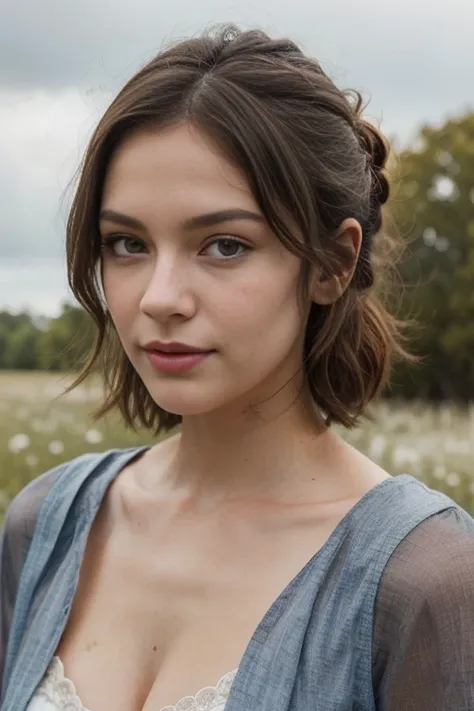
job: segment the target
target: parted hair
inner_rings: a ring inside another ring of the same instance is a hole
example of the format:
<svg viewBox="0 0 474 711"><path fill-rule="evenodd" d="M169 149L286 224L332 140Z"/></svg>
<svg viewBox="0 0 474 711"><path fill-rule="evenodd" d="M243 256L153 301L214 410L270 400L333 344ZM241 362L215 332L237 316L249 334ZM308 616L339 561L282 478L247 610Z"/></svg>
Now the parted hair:
<svg viewBox="0 0 474 711"><path fill-rule="evenodd" d="M362 117L364 106L360 92L339 90L314 58L307 57L291 39L273 39L260 30L242 30L231 24L177 43L161 51L129 80L106 110L90 140L80 171L67 225L67 252L68 280L74 295L95 321L96 341L88 360L71 387L76 386L93 372L100 371L106 391L96 417L118 408L129 427L144 427L156 433L169 430L181 422L181 416L164 411L156 404L124 352L101 294L99 214L104 181L112 155L121 143L136 130L191 122L209 135L244 174L255 199L270 228L287 249L301 258L300 299L308 305L303 358L304 373L314 402L324 414L328 425L334 423L355 427L369 404L388 385L394 359L414 359L404 348L403 325L390 310L382 294L395 252L384 247L395 242L383 230L382 209L390 194L386 168L389 145L378 129ZM330 276L339 270L349 256L333 237L339 226L348 217L356 218L362 227L363 241L351 284L335 302L327 306L309 302L309 278L314 265Z"/></svg>

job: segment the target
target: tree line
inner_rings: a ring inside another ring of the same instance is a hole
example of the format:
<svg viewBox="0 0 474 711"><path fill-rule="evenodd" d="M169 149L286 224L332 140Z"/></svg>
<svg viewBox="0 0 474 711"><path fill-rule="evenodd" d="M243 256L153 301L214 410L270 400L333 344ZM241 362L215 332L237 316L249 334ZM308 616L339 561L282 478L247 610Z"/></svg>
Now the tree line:
<svg viewBox="0 0 474 711"><path fill-rule="evenodd" d="M403 365L395 369L391 393L409 398L472 400L474 396L474 111L451 119L440 125L423 127L413 145L397 153L390 167L393 189L387 208L389 230L395 229L407 245L398 267L400 282L405 285L398 302L398 317L414 319L418 324L413 333L410 350L425 358L421 365ZM65 371L74 370L83 361L93 342L92 321L82 309L64 302L60 315L52 319L38 318L28 313L12 314L7 311L0 312L0 369Z"/></svg>
<svg viewBox="0 0 474 711"><path fill-rule="evenodd" d="M66 302L62 304L60 316L53 318L37 317L27 312L13 314L5 310L0 312L0 369L15 370L74 371L85 359L94 341L94 332L92 320L83 309Z"/></svg>

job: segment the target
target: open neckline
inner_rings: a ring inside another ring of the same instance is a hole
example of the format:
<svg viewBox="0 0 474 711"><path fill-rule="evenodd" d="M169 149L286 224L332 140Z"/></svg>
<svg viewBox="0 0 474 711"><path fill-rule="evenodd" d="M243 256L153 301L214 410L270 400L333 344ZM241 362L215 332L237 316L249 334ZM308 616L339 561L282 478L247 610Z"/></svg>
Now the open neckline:
<svg viewBox="0 0 474 711"><path fill-rule="evenodd" d="M176 704L163 707L158 711L177 711L186 703L186 709L189 711L212 711L219 704L225 704L227 700L230 690L232 684L238 671L238 668L223 675L218 681L215 686L208 686L201 688L195 695L184 695ZM68 704L72 704L73 711L90 711L92 710L85 706L77 692L74 682L65 674L65 669L61 659L57 654L51 660L49 672L53 675L53 681L67 690L67 696L66 700Z"/></svg>
<svg viewBox="0 0 474 711"><path fill-rule="evenodd" d="M246 655L248 648L265 622L279 602L281 598L285 597L317 559L331 546L332 542L358 511L366 502L389 484L407 480L420 484L419 480L406 472L395 476L391 475L379 482L364 494L360 498L345 514L337 524L321 547L317 550L281 591L271 604L264 616L256 627L242 658ZM108 487L135 458L151 449L151 445L142 445L133 449L109 479L108 484L102 493L90 525L91 528L108 488ZM90 527L89 529L84 548L85 552Z"/></svg>
<svg viewBox="0 0 474 711"><path fill-rule="evenodd" d="M281 600L288 596L306 574L308 570L312 568L316 561L325 554L339 534L350 522L356 514L369 500L378 496L381 491L391 485L398 485L402 480L420 484L419 480L406 472L395 476L391 476L379 482L361 496L359 500L351 507L337 524L321 547L317 550L274 599L255 628L245 647L239 666L235 671L235 680L238 685L240 678L240 669L244 667L256 644L260 645L269 632L269 627L268 623L271 619ZM109 485L133 459L149 450L152 446L144 445L136 448L117 469L109 481ZM97 513L108 487L106 487L101 498L93 519ZM160 711L175 711L171 706ZM231 699L233 694L229 693L227 704Z"/></svg>
<svg viewBox="0 0 474 711"><path fill-rule="evenodd" d="M270 625L268 623L272 618L282 599L288 596L315 563L332 546L334 541L362 507L370 500L377 497L381 491L390 486L395 486L404 480L420 484L418 480L411 475L405 473L384 479L366 492L346 513L338 523L324 543L310 558L275 598L256 627L248 642L241 659L234 681L238 685L241 672L256 645L261 645L263 639L267 637ZM151 445L142 445L131 449L121 450L112 450L118 455L117 460L112 466L113 471L107 476L103 486L89 500L94 509L84 533L84 538L80 540L80 547L82 559L86 548L90 531L109 487L125 468L129 464L140 455L151 449ZM37 524L37 530L45 525L45 518L48 508L48 499L53 498L53 491L50 491L42 507L42 515ZM69 614L65 614L58 626L56 643L53 649L57 646L68 620ZM77 589L77 581L72 590L67 605L69 612ZM232 689L228 701L232 699Z"/></svg>

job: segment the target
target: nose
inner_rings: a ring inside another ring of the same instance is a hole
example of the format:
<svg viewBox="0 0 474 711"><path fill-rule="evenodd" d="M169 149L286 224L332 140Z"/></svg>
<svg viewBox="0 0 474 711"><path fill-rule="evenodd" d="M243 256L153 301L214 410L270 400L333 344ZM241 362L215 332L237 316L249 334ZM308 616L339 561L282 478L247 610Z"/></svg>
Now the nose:
<svg viewBox="0 0 474 711"><path fill-rule="evenodd" d="M168 255L161 255L155 262L146 283L140 303L140 309L142 313L158 321L165 321L170 318L176 316L191 318L195 311L196 306L192 288L190 269L183 262L178 263L176 256Z"/></svg>

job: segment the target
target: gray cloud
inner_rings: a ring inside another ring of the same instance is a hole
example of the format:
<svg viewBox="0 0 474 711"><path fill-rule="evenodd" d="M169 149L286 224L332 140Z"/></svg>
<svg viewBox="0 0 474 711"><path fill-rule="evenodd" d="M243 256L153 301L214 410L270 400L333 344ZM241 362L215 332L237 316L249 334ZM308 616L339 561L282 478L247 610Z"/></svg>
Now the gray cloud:
<svg viewBox="0 0 474 711"><path fill-rule="evenodd" d="M86 89L110 89L120 84L141 64L172 39L198 31L216 22L235 20L246 25L260 25L274 34L287 34L302 42L311 53L362 84L379 99L380 91L385 103L393 96L413 102L414 111L433 100L442 106L470 99L469 82L474 66L474 51L472 47L473 7L464 0L451 0L450 4L425 0L367 0L355 3L351 0L338 0L331 3L296 1L254 2L250 0L224 4L219 0L178 0L170 4L151 0L72 0L61 4L54 0L2 0L0 11L0 83L5 87L50 87L77 86Z"/></svg>
<svg viewBox="0 0 474 711"><path fill-rule="evenodd" d="M31 308L36 312L55 316L59 311L61 300L73 300L68 289L62 260L49 258L23 259L17 258L7 259L3 258L0 262L0 310L6 307L16 311Z"/></svg>
<svg viewBox="0 0 474 711"><path fill-rule="evenodd" d="M451 0L449 4L428 0L333 0L332 4L304 0L241 0L237 2L177 0L171 3L156 0L16 0L0 0L0 215L0 258L57 258L63 254L65 216L60 199L78 164L87 139L111 96L140 66L170 41L185 37L218 22L233 21L246 27L258 25L273 35L289 35L318 60L340 86L359 88L370 101L367 116L379 120L386 133L408 140L421 122L436 122L473 105L474 47L471 36L474 23L474 5L463 0ZM52 297L44 296L43 303L51 303ZM43 279L40 289L48 289Z"/></svg>

